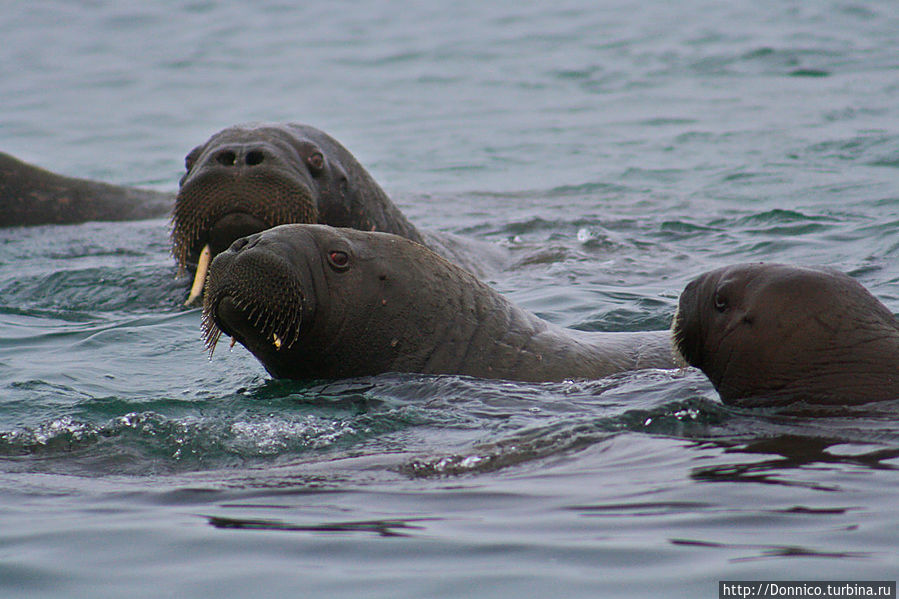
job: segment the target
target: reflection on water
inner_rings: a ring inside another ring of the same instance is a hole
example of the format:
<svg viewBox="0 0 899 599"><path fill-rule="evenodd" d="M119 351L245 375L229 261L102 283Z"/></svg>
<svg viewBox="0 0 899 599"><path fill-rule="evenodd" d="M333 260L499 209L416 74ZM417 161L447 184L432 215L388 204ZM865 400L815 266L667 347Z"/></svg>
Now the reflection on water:
<svg viewBox="0 0 899 599"><path fill-rule="evenodd" d="M275 521L230 519L211 515L208 519L210 525L216 528L227 529L285 531L292 532L351 533L372 533L382 537L399 537L408 536L412 532L423 529L415 524L426 519L393 520L379 521L345 522L299 525Z"/></svg>

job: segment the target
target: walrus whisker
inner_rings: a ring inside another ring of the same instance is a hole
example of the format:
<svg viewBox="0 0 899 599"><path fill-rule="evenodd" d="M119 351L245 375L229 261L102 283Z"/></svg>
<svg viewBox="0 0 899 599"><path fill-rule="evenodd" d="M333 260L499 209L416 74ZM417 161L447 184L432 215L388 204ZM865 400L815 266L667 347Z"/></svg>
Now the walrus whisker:
<svg viewBox="0 0 899 599"><path fill-rule="evenodd" d="M216 330L214 334L210 338L206 340L206 346L208 349L208 359L211 361L213 357L215 349L220 338L222 333L220 330Z"/></svg>
<svg viewBox="0 0 899 599"><path fill-rule="evenodd" d="M211 361L216 346L222 334L222 332L215 323L211 311L205 311L201 322L201 326L203 334L204 345L208 351L208 357Z"/></svg>
<svg viewBox="0 0 899 599"><path fill-rule="evenodd" d="M204 299L202 326L204 343L209 350L209 355L211 359L218 340L223 333L216 323L215 315L220 299L227 296L235 309L242 313L247 323L274 346L276 350L289 349L298 341L300 332L300 323L302 319L302 305L290 300L291 297L302 297L301 286L295 281L290 281L284 286L297 295L286 295L269 302L261 302L250 296L253 290L245 286L234 288L223 288L208 290ZM232 336L231 347L236 342Z"/></svg>
<svg viewBox="0 0 899 599"><path fill-rule="evenodd" d="M275 180L269 181L254 179L248 188L242 192L233 190L234 183L228 179L211 183L202 180L183 187L177 198L172 220L172 254L177 263L179 276L183 275L192 249L209 243L210 233L221 219L231 214L242 213L257 219L268 228L282 224L312 222L318 221L318 214L308 191Z"/></svg>

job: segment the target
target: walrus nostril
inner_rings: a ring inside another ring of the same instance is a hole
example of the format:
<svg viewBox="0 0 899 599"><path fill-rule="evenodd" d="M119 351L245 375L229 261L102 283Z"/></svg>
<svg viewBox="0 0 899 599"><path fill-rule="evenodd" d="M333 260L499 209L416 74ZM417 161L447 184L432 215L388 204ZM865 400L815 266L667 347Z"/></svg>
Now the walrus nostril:
<svg viewBox="0 0 899 599"><path fill-rule="evenodd" d="M264 161L265 157L264 153L260 150L251 150L246 154L245 159L245 163L249 166L254 166L260 164Z"/></svg>
<svg viewBox="0 0 899 599"><path fill-rule="evenodd" d="M224 166L232 166L236 163L237 157L235 152L231 150L223 150L216 154L215 160L220 164Z"/></svg>
<svg viewBox="0 0 899 599"><path fill-rule="evenodd" d="M249 239L245 237L237 239L233 242L229 249L234 252L239 252L245 248L249 244Z"/></svg>
<svg viewBox="0 0 899 599"><path fill-rule="evenodd" d="M229 250L236 253L255 247L258 243L260 239L260 235L249 235L236 239L228 248Z"/></svg>

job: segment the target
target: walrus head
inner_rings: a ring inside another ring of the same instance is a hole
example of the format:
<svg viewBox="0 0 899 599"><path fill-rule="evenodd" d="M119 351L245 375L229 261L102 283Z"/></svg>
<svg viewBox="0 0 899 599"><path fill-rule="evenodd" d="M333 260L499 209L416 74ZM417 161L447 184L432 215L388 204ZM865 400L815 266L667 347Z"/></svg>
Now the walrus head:
<svg viewBox="0 0 899 599"><path fill-rule="evenodd" d="M421 236L350 152L329 135L311 126L296 124L233 126L220 132L188 154L172 218L172 250L181 271L187 266L196 272L189 304L201 294L209 261L239 238L280 224L299 223L321 223L333 226L390 232L420 242Z"/></svg>
<svg viewBox="0 0 899 599"><path fill-rule="evenodd" d="M681 295L673 326L674 343L686 362L701 369L709 378L725 402L746 405L770 405L801 400L811 403L852 404L899 398L899 325L892 313L861 285L847 275L832 270L798 267L788 265L755 263L730 266L706 273L689 283Z"/></svg>
<svg viewBox="0 0 899 599"><path fill-rule="evenodd" d="M239 240L215 258L210 266L203 305L203 332L211 354L222 332L246 347L274 377L300 379L342 378L387 372L420 369L434 348L427 344L434 327L451 319L446 313L457 309L446 300L449 285L463 271L418 244L394 235L315 225L283 225Z"/></svg>
<svg viewBox="0 0 899 599"><path fill-rule="evenodd" d="M280 224L319 222L324 203L331 212L347 200L348 177L341 163L344 152L335 151L336 142L315 128L299 125L233 126L216 134L205 143L193 149L185 158L186 172L181 180L172 218L172 252L181 270L213 257L230 246L236 239ZM205 263L196 274L205 278Z"/></svg>

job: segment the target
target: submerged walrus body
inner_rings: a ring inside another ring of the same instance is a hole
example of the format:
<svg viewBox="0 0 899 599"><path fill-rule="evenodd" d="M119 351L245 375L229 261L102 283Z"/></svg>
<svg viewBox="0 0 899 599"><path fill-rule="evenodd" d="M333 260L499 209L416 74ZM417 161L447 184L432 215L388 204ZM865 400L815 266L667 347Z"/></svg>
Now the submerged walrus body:
<svg viewBox="0 0 899 599"><path fill-rule="evenodd" d="M682 294L673 327L676 347L688 363L701 369L713 383L724 402L741 405L772 405L801 401L818 404L847 405L899 398L899 320L858 282L838 271L776 264L753 263L730 266L707 273L690 282Z"/></svg>
<svg viewBox="0 0 899 599"><path fill-rule="evenodd" d="M119 221L155 218L170 214L174 194L115 185L84 179L62 176L21 161L7 154L0 153L0 227L29 226L48 224L68 224L92 221Z"/></svg>
<svg viewBox="0 0 899 599"><path fill-rule="evenodd" d="M310 225L285 225L243 238L212 261L204 303L204 328L208 347L213 348L223 331L248 348L275 378L326 379L399 372L466 375L485 378L533 381L598 378L625 370L675 367L669 331L638 333L591 333L557 327L512 304L472 275L420 245L394 235Z"/></svg>

